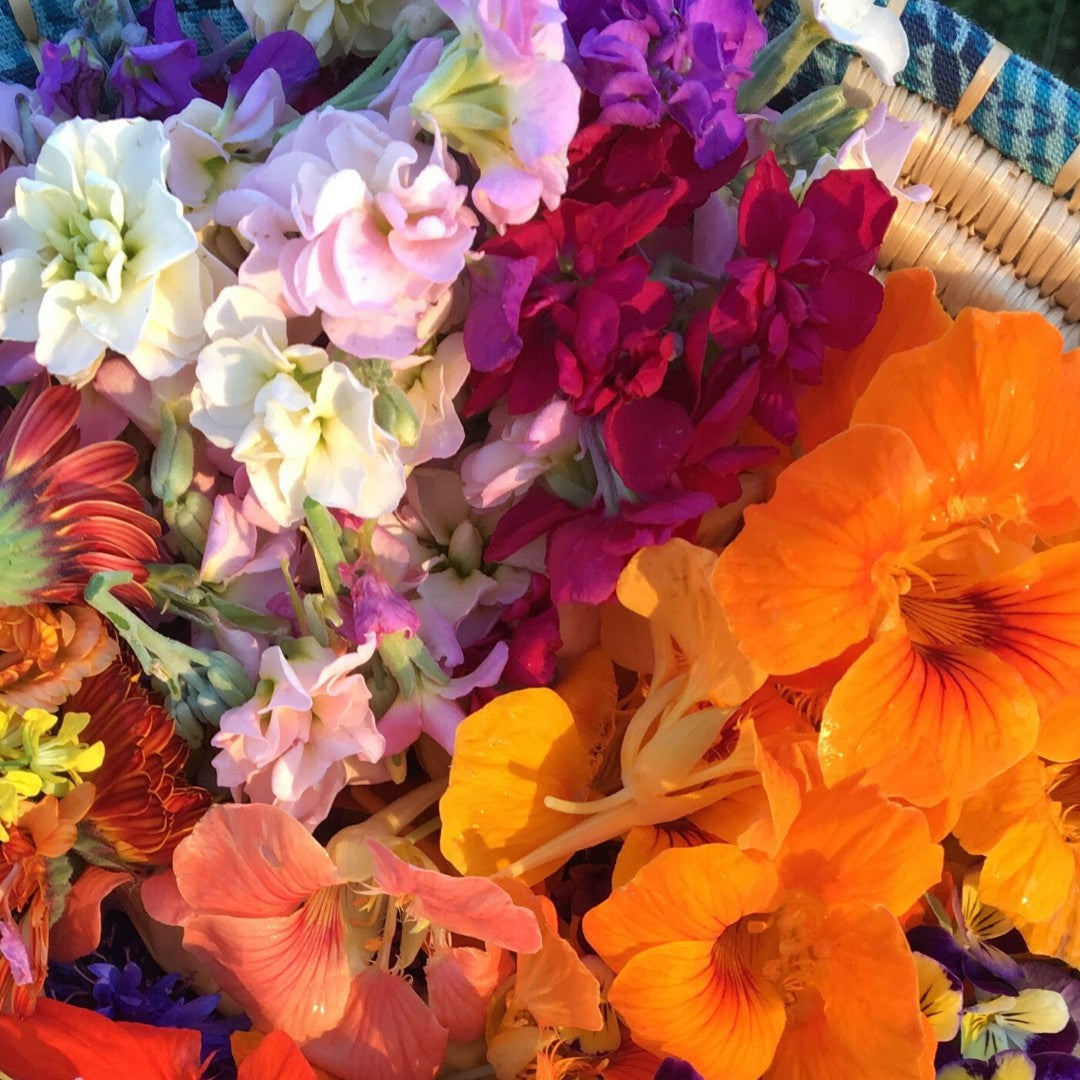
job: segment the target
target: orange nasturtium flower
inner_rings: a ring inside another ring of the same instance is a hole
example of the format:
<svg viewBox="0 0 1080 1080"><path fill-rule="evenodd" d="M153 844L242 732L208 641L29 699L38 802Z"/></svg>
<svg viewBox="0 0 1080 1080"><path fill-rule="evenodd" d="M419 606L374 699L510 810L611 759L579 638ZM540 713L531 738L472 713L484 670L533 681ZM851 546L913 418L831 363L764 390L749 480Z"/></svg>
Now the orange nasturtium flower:
<svg viewBox="0 0 1080 1080"><path fill-rule="evenodd" d="M1033 953L1058 956L1075 966L1080 962L1080 762L1049 764L1030 754L966 801L954 831L961 844L971 853L987 855L977 882L979 899L1011 917Z"/></svg>
<svg viewBox="0 0 1080 1080"><path fill-rule="evenodd" d="M1067 434L1080 401L1078 356L1062 357L1060 334L1039 316L967 310L938 341L890 357L883 363L855 407L852 425L787 467L767 505L747 508L745 529L721 555L714 581L736 639L751 658L778 676L804 671L856 647L861 650L834 687L823 713L819 751L826 783L862 772L885 793L925 807L970 794L1033 750L1041 711L1080 689L1080 543L1036 551L1039 544L1077 526L1078 443Z"/></svg>
<svg viewBox="0 0 1080 1080"><path fill-rule="evenodd" d="M920 1014L916 966L896 917L940 877L942 849L932 843L922 813L887 801L873 790L847 780L834 788L809 791L774 860L723 843L666 850L584 917L585 936L618 974L608 996L630 1027L636 1041L653 1052L684 1057L709 1080L833 1080L837 1077L873 1077L877 1080L926 1080L933 1075L931 1039Z"/></svg>
<svg viewBox="0 0 1080 1080"><path fill-rule="evenodd" d="M550 689L531 689L503 694L464 720L458 728L448 788L440 803L442 853L464 874L502 873L537 882L580 849L621 835L634 826L673 820L759 782L750 738L739 738L731 754L717 760L709 754L737 707L760 686L765 676L738 650L710 584L717 555L678 539L638 552L618 580L617 595L624 606L648 619L654 648L654 669L648 695L626 725L619 749L617 790L597 790L596 726L576 718L568 702ZM581 695L576 691L567 695L576 705Z"/></svg>

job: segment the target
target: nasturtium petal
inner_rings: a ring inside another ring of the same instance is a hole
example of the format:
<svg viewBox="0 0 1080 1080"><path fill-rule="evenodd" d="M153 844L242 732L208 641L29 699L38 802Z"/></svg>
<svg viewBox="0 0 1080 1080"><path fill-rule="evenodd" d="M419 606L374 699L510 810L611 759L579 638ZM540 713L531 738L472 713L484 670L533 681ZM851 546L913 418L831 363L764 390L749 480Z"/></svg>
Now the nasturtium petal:
<svg viewBox="0 0 1080 1080"><path fill-rule="evenodd" d="M993 514L1008 520L1025 520L1031 508L1030 489L1046 489L1045 477L1034 474L1033 467L1056 468L1042 452L1034 452L1061 387L1062 341L1060 333L1044 318L1034 313L993 313L968 308L959 314L953 327L932 343L894 355L884 362L855 407L852 423L886 424L907 432L927 468L940 524L972 520Z"/></svg>
<svg viewBox="0 0 1080 1080"><path fill-rule="evenodd" d="M717 706L728 707L742 703L763 683L766 673L743 654L732 635L728 621L712 587L712 578L717 562L716 553L674 538L662 545L644 548L635 555L619 577L615 594L625 607L649 620L655 633L671 638L681 655L691 666L690 678L703 680L708 698Z"/></svg>
<svg viewBox="0 0 1080 1080"><path fill-rule="evenodd" d="M203 961L223 990L237 1000L261 1030L281 1029L299 1042L319 1035L339 1021L348 1001L350 972L338 891L327 889L302 908L287 916L258 918L198 914L185 927L183 946Z"/></svg>
<svg viewBox="0 0 1080 1080"><path fill-rule="evenodd" d="M834 783L865 770L866 780L879 786L884 795L899 797L918 806L932 806L951 796L965 796L1008 768L1033 748L1038 728L1038 710L1033 694L1015 669L988 651L961 646L932 648L914 645L902 627L881 632L835 687L823 713L819 752L826 783Z"/></svg>
<svg viewBox="0 0 1080 1080"><path fill-rule="evenodd" d="M988 853L979 877L979 895L984 902L998 908L1017 921L1044 922L1057 913L1076 887L1076 861L1070 846L1062 836L1056 823L1048 812L1039 818L1021 819L1011 826Z"/></svg>
<svg viewBox="0 0 1080 1080"><path fill-rule="evenodd" d="M787 889L799 889L815 894L828 904L859 903L868 905L881 904L898 917L911 907L923 893L940 879L943 860L942 848L931 841L926 820L920 810L891 802L871 787L858 784L857 778L846 778L831 788L816 787L805 794L800 810L782 842L777 859L782 884Z"/></svg>
<svg viewBox="0 0 1080 1080"><path fill-rule="evenodd" d="M884 908L849 905L829 910L815 930L813 945L816 959L809 985L797 995L793 1020L787 1028L764 1080L836 1080L840 1077L882 1080L933 1080L933 1053L927 1053L926 1041L936 1044L920 1013L918 981L914 961L898 922Z"/></svg>
<svg viewBox="0 0 1080 1080"><path fill-rule="evenodd" d="M589 750L583 741L570 708L555 692L547 689L529 689L503 694L461 722L457 730L448 788L440 803L442 853L462 874L489 875L505 868L563 832L581 818L548 808L543 801L548 795L576 802L590 797L588 785L592 775ZM541 880L559 863L539 867L525 878L529 882Z"/></svg>
<svg viewBox="0 0 1080 1080"><path fill-rule="evenodd" d="M807 388L798 403L799 436L803 452L808 451L849 426L856 403L881 365L889 356L936 340L950 329L952 321L937 298L935 277L932 272L924 268L912 268L891 272L886 279L882 309L871 331L861 344L850 350L826 349L821 383Z"/></svg>
<svg viewBox="0 0 1080 1080"><path fill-rule="evenodd" d="M673 940L714 941L744 915L771 910L775 903L777 880L775 868L762 857L744 852L728 844L708 844L699 846L668 849L646 864L628 884L614 890L609 898L585 914L583 926L587 940L616 972L643 950Z"/></svg>
<svg viewBox="0 0 1080 1080"><path fill-rule="evenodd" d="M771 1061L786 1022L783 1000L775 987L711 941L680 940L654 946L632 957L616 978L608 997L625 1019L636 1042L659 1055L671 1054L689 1061L705 1080L758 1080Z"/></svg>
<svg viewBox="0 0 1080 1080"><path fill-rule="evenodd" d="M177 849L172 860L178 889L186 902L201 913L254 919L288 914L319 889L339 884L343 880L325 850L298 821L282 810L266 803L213 805Z"/></svg>
<svg viewBox="0 0 1080 1080"><path fill-rule="evenodd" d="M713 581L735 637L749 657L775 675L800 672L824 662L865 638L884 612L896 603L898 592L892 573L898 558L921 539L930 505L929 478L910 438L893 428L862 424L835 436L789 466L779 477L773 498L766 505L747 507L745 528L720 556Z"/></svg>

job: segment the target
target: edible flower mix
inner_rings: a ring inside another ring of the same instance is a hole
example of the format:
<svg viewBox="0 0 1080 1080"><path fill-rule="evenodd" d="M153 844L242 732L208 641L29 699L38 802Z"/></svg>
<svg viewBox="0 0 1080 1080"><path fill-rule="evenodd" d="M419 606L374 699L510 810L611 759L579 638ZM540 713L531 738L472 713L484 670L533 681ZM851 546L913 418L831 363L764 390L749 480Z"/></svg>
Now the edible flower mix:
<svg viewBox="0 0 1080 1080"><path fill-rule="evenodd" d="M782 108L784 87L822 40L842 41L888 83L910 56L897 15L866 0L803 0L797 21L770 41L749 0L235 0L238 36L167 1L75 0L70 32L40 45L36 85L0 84L0 1070L10 1080L652 1080L1076 1080L1080 1074L1080 357L1041 314L943 309L930 270L876 273L876 257L899 201L931 197L899 176L919 129L833 85Z"/></svg>

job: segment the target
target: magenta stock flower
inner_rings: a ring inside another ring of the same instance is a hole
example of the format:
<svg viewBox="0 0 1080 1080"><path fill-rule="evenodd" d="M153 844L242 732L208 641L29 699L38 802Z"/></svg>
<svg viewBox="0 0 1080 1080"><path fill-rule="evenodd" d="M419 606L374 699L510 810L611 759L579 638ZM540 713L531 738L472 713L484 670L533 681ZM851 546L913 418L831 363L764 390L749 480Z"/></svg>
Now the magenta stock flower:
<svg viewBox="0 0 1080 1080"><path fill-rule="evenodd" d="M739 211L739 239L744 254L727 263L728 282L711 312L710 331L724 350L747 350L760 379L754 410L755 419L779 440L790 441L796 432L794 383L814 384L819 380L825 347L850 349L863 340L877 318L883 299L883 286L869 273L898 201L870 170L833 171L810 185L800 206L790 191L788 179L771 152L760 160L743 194Z"/></svg>

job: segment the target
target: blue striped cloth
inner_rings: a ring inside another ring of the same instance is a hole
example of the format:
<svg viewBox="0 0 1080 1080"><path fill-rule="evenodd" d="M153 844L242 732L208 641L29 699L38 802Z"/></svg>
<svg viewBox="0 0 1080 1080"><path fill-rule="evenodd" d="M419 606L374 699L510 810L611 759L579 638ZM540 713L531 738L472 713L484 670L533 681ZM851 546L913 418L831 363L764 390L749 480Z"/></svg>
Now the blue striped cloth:
<svg viewBox="0 0 1080 1080"><path fill-rule="evenodd" d="M1080 143L1080 92L1025 58L1014 54L1008 59L994 84L968 121L973 130L1010 159L1015 161L1043 183L1052 184L1062 166ZM910 91L952 112L995 40L986 32L935 0L909 0L901 18L911 46L911 58L897 81ZM794 100L819 87L840 82L853 53L831 41L820 46L800 70L787 94ZM798 0L774 0L764 18L772 35L793 21L798 9ZM875 0L884 7L887 0Z"/></svg>

